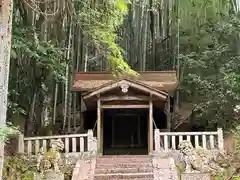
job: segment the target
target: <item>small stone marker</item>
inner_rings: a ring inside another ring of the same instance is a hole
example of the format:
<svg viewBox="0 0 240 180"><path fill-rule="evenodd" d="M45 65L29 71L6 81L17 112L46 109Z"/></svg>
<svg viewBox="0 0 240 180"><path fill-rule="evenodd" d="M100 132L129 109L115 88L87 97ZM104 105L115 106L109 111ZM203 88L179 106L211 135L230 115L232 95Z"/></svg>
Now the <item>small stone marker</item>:
<svg viewBox="0 0 240 180"><path fill-rule="evenodd" d="M181 180L211 180L211 177L209 173L202 173L196 172L198 173L182 173L181 176Z"/></svg>

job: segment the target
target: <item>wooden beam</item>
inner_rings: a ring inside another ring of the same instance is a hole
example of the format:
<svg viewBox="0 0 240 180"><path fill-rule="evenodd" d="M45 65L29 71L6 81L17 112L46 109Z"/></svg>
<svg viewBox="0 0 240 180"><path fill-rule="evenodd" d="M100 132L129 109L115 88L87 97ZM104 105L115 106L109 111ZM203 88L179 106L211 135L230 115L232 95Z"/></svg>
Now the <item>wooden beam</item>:
<svg viewBox="0 0 240 180"><path fill-rule="evenodd" d="M149 136L148 145L148 150L149 154L153 153L153 104L152 100L149 100L149 126L148 124L149 130L148 128L149 133L148 131L149 135L147 136Z"/></svg>
<svg viewBox="0 0 240 180"><path fill-rule="evenodd" d="M152 94L156 96L161 99L166 100L167 96L167 93L160 91L156 89L150 87L146 87L142 85L125 80L122 80L114 83L101 88L86 95L82 98L86 99L99 94L102 93L106 92L112 89L119 87L123 84L130 86L128 87L134 87L132 88L138 89L144 92Z"/></svg>
<svg viewBox="0 0 240 180"><path fill-rule="evenodd" d="M145 109L149 108L149 105L102 105L101 108L104 109Z"/></svg>
<svg viewBox="0 0 240 180"><path fill-rule="evenodd" d="M147 96L131 96L125 95L127 96L113 96L101 97L101 101L105 102L106 101L116 101L120 100L129 101L135 101L133 100L138 101L149 101L150 98Z"/></svg>

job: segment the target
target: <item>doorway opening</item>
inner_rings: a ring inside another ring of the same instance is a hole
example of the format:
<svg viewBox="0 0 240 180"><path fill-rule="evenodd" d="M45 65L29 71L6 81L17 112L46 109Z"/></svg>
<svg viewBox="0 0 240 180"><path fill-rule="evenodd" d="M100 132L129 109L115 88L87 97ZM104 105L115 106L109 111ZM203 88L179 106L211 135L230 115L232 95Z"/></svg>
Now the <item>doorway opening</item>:
<svg viewBox="0 0 240 180"><path fill-rule="evenodd" d="M108 155L123 155L132 154L137 155L144 154L148 154L148 109L109 109L103 111L103 154Z"/></svg>

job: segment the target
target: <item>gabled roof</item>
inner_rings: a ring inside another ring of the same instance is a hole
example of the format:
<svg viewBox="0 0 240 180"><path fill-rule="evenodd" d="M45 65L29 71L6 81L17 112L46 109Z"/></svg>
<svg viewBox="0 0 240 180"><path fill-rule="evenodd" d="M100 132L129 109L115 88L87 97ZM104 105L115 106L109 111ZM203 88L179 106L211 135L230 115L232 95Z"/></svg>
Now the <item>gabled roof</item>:
<svg viewBox="0 0 240 180"><path fill-rule="evenodd" d="M112 73L108 72L77 72L75 76L72 88L72 91L79 91L83 92L90 91L97 89L104 85L118 81L122 79L130 79L138 83L142 83L147 85L153 88L164 91L170 91L174 90L178 87L178 83L175 71L145 71L143 72L138 72L140 76L136 77L128 76L129 77L124 76L117 78L112 75Z"/></svg>
<svg viewBox="0 0 240 180"><path fill-rule="evenodd" d="M102 85L102 86L96 89L93 90L95 91L91 91L87 93L86 92L83 96L83 99L87 99L94 96L99 95L97 94L105 93L109 91L119 87L123 87L123 86L128 88L129 87L137 89L143 92L151 94L163 100L164 100L167 98L168 94L155 88L153 88L143 83L134 81L126 78L117 81Z"/></svg>

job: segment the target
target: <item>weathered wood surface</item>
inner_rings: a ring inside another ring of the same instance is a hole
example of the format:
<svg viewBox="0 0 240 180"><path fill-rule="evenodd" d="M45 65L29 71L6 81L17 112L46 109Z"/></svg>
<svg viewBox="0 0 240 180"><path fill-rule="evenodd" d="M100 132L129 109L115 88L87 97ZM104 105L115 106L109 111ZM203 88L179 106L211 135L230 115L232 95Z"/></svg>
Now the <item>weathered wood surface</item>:
<svg viewBox="0 0 240 180"><path fill-rule="evenodd" d="M153 102L151 99L149 102L149 125L148 123L149 128L148 132L149 134L149 138L148 142L149 146L149 154L153 153Z"/></svg>
<svg viewBox="0 0 240 180"><path fill-rule="evenodd" d="M99 98L102 99L100 100L104 102L107 101L117 101L121 100L126 101L149 101L150 99L154 99L153 100L157 98L151 98L147 96L139 96L141 95L137 96L132 96L128 95L122 96L118 96L112 95L114 96L108 96Z"/></svg>
<svg viewBox="0 0 240 180"><path fill-rule="evenodd" d="M101 108L104 109L145 109L149 108L149 105L136 105L138 104L134 105L128 104L130 105L102 105Z"/></svg>
<svg viewBox="0 0 240 180"><path fill-rule="evenodd" d="M163 100L165 100L167 97L168 96L167 93L154 89L150 87L146 87L137 83L134 83L127 80L122 80L117 82L116 82L105 86L97 90L83 96L83 99L87 99L94 96L99 94L102 93L106 92L112 89L123 86L123 84L133 88L135 88L147 93L149 93L156 96L157 97Z"/></svg>
<svg viewBox="0 0 240 180"><path fill-rule="evenodd" d="M97 104L97 132L98 146L98 153L101 153L102 152L101 143L101 123L102 125L101 120L101 104L100 97L98 97Z"/></svg>

